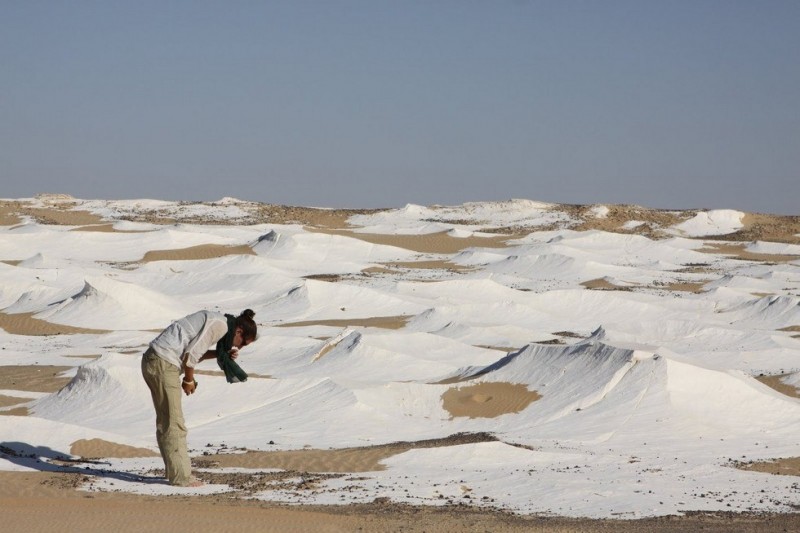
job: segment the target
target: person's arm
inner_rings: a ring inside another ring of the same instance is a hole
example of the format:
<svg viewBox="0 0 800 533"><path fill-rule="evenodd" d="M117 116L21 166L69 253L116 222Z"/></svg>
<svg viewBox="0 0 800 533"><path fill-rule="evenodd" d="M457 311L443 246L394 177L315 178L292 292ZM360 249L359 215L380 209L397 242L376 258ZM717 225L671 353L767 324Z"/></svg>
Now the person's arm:
<svg viewBox="0 0 800 533"><path fill-rule="evenodd" d="M193 394L196 389L197 383L194 378L194 367L186 365L186 357L184 357L184 362L183 367L184 371L184 375L181 386L183 391L187 395Z"/></svg>
<svg viewBox="0 0 800 533"><path fill-rule="evenodd" d="M192 394L196 389L197 383L194 377L194 367L186 365L186 361L189 355L185 355L183 360L184 362L183 366L184 376L182 383L182 387L185 393L188 395ZM214 359L218 356L216 350L208 350L198 361L198 362L209 359ZM236 359L238 355L238 348L232 347L229 353L232 359Z"/></svg>
<svg viewBox="0 0 800 533"><path fill-rule="evenodd" d="M202 356L201 356L198 362L209 359L217 359L217 350L209 350ZM232 359L236 359L238 356L238 350L240 349L234 346L229 350L229 354Z"/></svg>
<svg viewBox="0 0 800 533"><path fill-rule="evenodd" d="M210 359L217 359L217 350L209 350L201 356L198 362ZM236 359L238 356L238 348L232 347L229 352L229 354L232 359Z"/></svg>
<svg viewBox="0 0 800 533"><path fill-rule="evenodd" d="M208 350L207 352L200 357L199 362L205 360L212 359L216 359L217 355L217 354L216 350Z"/></svg>

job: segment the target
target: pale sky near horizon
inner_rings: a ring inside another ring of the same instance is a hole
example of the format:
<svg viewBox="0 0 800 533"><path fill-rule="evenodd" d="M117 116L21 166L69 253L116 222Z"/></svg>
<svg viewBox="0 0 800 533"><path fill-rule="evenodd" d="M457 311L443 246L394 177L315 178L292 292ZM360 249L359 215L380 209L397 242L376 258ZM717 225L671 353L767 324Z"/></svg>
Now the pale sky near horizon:
<svg viewBox="0 0 800 533"><path fill-rule="evenodd" d="M156 1L0 1L0 198L22 198L45 192L63 192L80 198L212 200L227 196L262 202L325 207L397 207L409 203L427 205L518 198L564 203L628 203L660 208L725 208L800 215L800 1L675 0L539 1L506 0Z"/></svg>

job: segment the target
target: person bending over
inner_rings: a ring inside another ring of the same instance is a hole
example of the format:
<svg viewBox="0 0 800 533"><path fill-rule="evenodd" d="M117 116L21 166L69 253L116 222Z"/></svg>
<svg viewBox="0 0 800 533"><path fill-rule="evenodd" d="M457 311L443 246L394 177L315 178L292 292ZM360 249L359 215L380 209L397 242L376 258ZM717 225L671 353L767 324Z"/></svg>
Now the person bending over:
<svg viewBox="0 0 800 533"><path fill-rule="evenodd" d="M150 344L142 359L142 374L151 394L156 414L156 438L165 465L166 477L171 485L199 487L203 483L192 477L187 445L187 432L182 409L181 389L187 396L194 393L197 388L194 372L196 364L203 360L215 358L230 384L247 380L247 375L235 361L239 349L257 339L257 326L254 320L255 313L248 308L237 317L212 311L198 311L174 322L159 334Z"/></svg>

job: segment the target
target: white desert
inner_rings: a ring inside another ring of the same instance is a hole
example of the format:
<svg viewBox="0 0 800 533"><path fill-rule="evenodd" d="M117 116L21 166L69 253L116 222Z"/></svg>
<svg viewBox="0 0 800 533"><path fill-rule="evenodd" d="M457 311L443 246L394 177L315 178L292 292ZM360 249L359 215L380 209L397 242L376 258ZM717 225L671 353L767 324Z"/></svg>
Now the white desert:
<svg viewBox="0 0 800 533"><path fill-rule="evenodd" d="M800 520L800 217L717 210L656 210L635 206L571 206L520 200L378 210L343 210L278 206L232 199L195 203L152 200L82 200L59 194L0 201L0 521L12 531L193 531L197 529L251 531L731 531L798 530ZM255 310L260 339L242 350L238 360L252 379L229 385L214 363L198 367L199 392L183 400L194 472L206 485L196 488L171 487L163 480L152 406L139 363L149 341L170 322L200 308L234 313L246 308Z"/></svg>

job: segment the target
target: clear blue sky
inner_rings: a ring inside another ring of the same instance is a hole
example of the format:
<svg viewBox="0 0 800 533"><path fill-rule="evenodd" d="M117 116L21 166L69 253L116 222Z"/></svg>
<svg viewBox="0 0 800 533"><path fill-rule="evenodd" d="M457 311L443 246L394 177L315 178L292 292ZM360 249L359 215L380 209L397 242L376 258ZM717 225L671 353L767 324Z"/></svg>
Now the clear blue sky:
<svg viewBox="0 0 800 533"><path fill-rule="evenodd" d="M631 203L662 208L727 208L800 215L800 1L683 1L343 0L313 1L0 1L0 198L28 197L40 192L65 192L81 198L145 198L209 200L230 196L264 202L335 207L392 207L412 203L427 205L520 198L567 203Z"/></svg>

